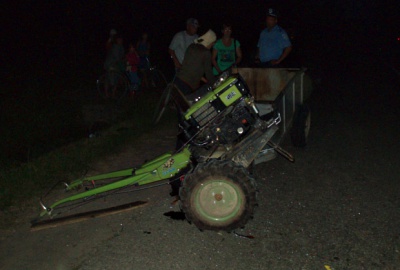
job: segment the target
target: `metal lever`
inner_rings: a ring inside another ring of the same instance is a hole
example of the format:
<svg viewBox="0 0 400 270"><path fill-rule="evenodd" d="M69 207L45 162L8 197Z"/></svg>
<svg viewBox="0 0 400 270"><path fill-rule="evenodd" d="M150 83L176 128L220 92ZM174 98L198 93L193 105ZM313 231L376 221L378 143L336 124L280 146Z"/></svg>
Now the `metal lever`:
<svg viewBox="0 0 400 270"><path fill-rule="evenodd" d="M281 121L281 117L279 112L278 115L272 122L273 123L268 124L267 128L269 128L273 125L278 125Z"/></svg>
<svg viewBox="0 0 400 270"><path fill-rule="evenodd" d="M267 141L269 142L267 144L275 149L277 152L288 160L292 162L296 161L295 160L292 154L291 154L276 144L271 141Z"/></svg>

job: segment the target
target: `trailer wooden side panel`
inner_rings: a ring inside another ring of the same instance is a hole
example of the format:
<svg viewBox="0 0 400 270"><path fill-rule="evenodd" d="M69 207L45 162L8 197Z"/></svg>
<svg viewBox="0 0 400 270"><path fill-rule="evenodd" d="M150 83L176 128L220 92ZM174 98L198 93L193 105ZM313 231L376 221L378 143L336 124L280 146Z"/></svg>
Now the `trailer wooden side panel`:
<svg viewBox="0 0 400 270"><path fill-rule="evenodd" d="M303 104L312 92L312 86L311 79L305 73L306 69L292 68L238 68L236 71L243 77L261 110L260 111L268 111L268 109L264 110L262 106L269 106L280 113L281 119L278 130L272 139L274 143L279 144L283 139L290 129L291 131L293 118L297 105Z"/></svg>
<svg viewBox="0 0 400 270"><path fill-rule="evenodd" d="M238 68L238 73L243 77L250 89L251 93L255 98L256 101L265 102L273 102L276 98L285 88L290 80L295 76L296 72L291 72L286 69L276 68Z"/></svg>

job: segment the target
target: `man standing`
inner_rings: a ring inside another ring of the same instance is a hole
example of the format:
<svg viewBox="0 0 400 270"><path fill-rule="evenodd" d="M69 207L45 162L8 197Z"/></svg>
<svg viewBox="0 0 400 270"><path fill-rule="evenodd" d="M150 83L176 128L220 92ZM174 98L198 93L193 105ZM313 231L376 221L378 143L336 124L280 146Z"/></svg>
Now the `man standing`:
<svg viewBox="0 0 400 270"><path fill-rule="evenodd" d="M126 65L125 57L125 53L123 45L123 39L122 37L118 35L114 35L115 41L112 45L111 49L108 51L104 65L104 69L107 71L113 70L117 70L123 72L125 69L125 63Z"/></svg>
<svg viewBox="0 0 400 270"><path fill-rule="evenodd" d="M180 121L183 114L189 107L189 103L199 96L203 96L208 90L207 85L212 85L215 81L216 78L213 76L210 50L216 42L216 34L210 29L203 35L195 40L194 43L190 44L185 53L181 68L177 72L174 83L174 89L172 93L173 99L175 103L177 113L179 121ZM181 148L187 140L178 135L178 139L176 145L177 150ZM175 194L177 187L172 184L172 194ZM199 89L201 82L207 83L205 88L203 87ZM193 96L196 90L201 92L197 92L196 96Z"/></svg>
<svg viewBox="0 0 400 270"><path fill-rule="evenodd" d="M278 67L281 62L288 56L292 49L291 43L286 31L277 25L277 20L278 14L276 10L270 8L268 10L266 20L267 28L262 31L257 45L258 51L256 58L256 62L259 62L261 67Z"/></svg>
<svg viewBox="0 0 400 270"><path fill-rule="evenodd" d="M194 92L200 85L201 80L206 83L212 84L216 81L212 71L211 54L210 50L213 46L216 40L216 34L210 29L203 35L199 38L195 40L193 44L190 45L186 51L185 56L181 69L179 70L175 79L175 84L184 95L188 95Z"/></svg>
<svg viewBox="0 0 400 270"><path fill-rule="evenodd" d="M194 40L198 38L197 32L199 25L198 20L191 18L187 20L186 26L186 30L177 33L173 38L169 46L169 53L174 62L175 68L179 70L182 66L183 61L186 49L192 44Z"/></svg>

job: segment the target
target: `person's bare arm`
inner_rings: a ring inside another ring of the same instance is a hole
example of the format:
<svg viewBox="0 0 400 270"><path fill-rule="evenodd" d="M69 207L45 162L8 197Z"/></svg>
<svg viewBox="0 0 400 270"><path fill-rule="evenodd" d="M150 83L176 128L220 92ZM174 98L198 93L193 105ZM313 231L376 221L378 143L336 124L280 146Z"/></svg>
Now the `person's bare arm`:
<svg viewBox="0 0 400 270"><path fill-rule="evenodd" d="M173 61L176 68L181 68L182 66L178 59L177 58L174 50L168 49L170 55Z"/></svg>
<svg viewBox="0 0 400 270"><path fill-rule="evenodd" d="M217 73L221 73L222 72L218 65L216 60L218 51L215 49L213 49L212 52L212 64L216 69L219 72Z"/></svg>
<svg viewBox="0 0 400 270"><path fill-rule="evenodd" d="M235 65L237 65L241 62L242 58L242 52L240 47L237 47L236 50L236 58Z"/></svg>
<svg viewBox="0 0 400 270"><path fill-rule="evenodd" d="M292 50L292 46L291 46L284 48L282 55L278 58L280 59L274 60L272 60L271 63L272 65L276 65L281 63L290 53Z"/></svg>

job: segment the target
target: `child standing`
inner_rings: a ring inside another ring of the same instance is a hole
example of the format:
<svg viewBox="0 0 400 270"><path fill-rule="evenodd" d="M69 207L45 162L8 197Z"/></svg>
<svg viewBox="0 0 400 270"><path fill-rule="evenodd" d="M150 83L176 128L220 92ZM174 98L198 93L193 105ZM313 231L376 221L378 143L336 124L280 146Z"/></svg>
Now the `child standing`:
<svg viewBox="0 0 400 270"><path fill-rule="evenodd" d="M127 72L129 79L131 83L131 93L132 95L134 90L135 91L139 90L140 80L137 73L139 61L140 61L138 54L133 44L130 44L128 52L126 56L127 62Z"/></svg>
<svg viewBox="0 0 400 270"><path fill-rule="evenodd" d="M147 33L143 33L140 40L137 43L136 47L140 60L140 62L139 67L142 69L148 69L149 67L149 60L148 60L150 52L150 44L148 40L148 35Z"/></svg>

